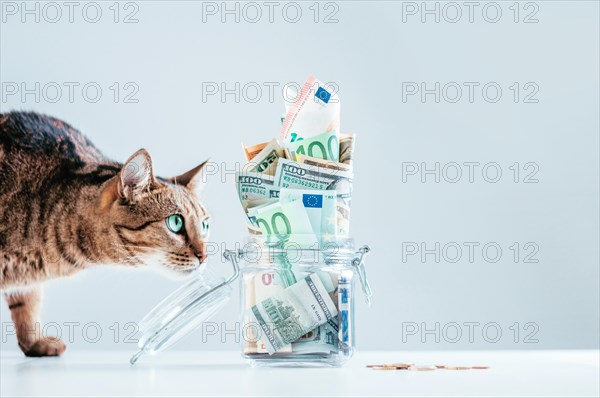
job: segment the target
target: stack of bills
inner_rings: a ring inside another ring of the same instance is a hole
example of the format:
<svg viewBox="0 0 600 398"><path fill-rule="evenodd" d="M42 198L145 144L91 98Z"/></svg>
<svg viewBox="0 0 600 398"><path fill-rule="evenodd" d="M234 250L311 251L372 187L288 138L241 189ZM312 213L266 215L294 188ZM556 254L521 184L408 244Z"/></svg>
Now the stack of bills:
<svg viewBox="0 0 600 398"><path fill-rule="evenodd" d="M236 186L242 207L246 214L250 234L263 236L268 243L293 243L299 248L322 247L323 243L333 242L349 236L349 230L353 175L352 162L356 135L340 133L340 101L338 96L313 77L309 77L293 103L286 104L287 111L278 137L266 142L250 146L241 145L248 163L236 175ZM246 309L245 323L255 327L245 327L244 354L249 355L327 355L348 352L351 342L349 319L352 298L351 285L352 272L324 271L310 272L295 269L291 263L283 264L243 275Z"/></svg>
<svg viewBox="0 0 600 398"><path fill-rule="evenodd" d="M309 77L298 94L295 101L289 105L278 137L268 142L249 146L242 145L248 163L236 175L236 187L242 206L248 217L248 226L251 233L264 235L275 241L288 241L292 236L296 244L309 245L315 242L330 242L349 235L350 211L353 179L352 160L356 135L352 134L340 134L340 101L338 96L313 77Z"/></svg>

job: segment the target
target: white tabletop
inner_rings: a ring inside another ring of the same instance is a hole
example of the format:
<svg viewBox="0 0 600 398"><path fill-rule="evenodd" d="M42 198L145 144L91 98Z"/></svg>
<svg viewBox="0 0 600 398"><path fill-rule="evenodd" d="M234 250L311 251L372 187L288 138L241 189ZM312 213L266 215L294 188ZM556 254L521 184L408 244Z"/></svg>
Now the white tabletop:
<svg viewBox="0 0 600 398"><path fill-rule="evenodd" d="M135 367L128 364L129 352L72 351L59 358L30 359L17 352L2 353L0 365L1 397L25 396L306 396L595 396L599 395L599 367L600 357L598 351L517 351L359 352L344 368L252 368L235 352L193 352L171 351L152 357L143 357ZM462 371L440 370L426 372L404 371L379 371L366 368L366 364L376 364L386 362L412 362L425 365L488 365L491 369Z"/></svg>

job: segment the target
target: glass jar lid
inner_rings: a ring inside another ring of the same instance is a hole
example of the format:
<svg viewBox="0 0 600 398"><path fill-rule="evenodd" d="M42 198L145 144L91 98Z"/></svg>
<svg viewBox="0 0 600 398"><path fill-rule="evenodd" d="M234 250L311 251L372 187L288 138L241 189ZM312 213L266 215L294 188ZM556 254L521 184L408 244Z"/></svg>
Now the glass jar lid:
<svg viewBox="0 0 600 398"><path fill-rule="evenodd" d="M139 349L130 360L130 364L135 364L140 357L146 353L154 354L174 344L201 324L209 319L223 307L230 300L232 292L231 283L235 281L239 275L238 258L238 253L226 251L223 256L232 261L234 268L234 273L229 279L221 278L207 280L199 273L156 305L139 323L139 329L142 334L138 342Z"/></svg>
<svg viewBox="0 0 600 398"><path fill-rule="evenodd" d="M147 314L138 325L142 335L138 342L139 350L129 359L132 366L145 353L155 354L174 344L201 324L209 319L222 308L231 298L232 290L231 285L240 275L239 260L247 253L242 250L225 250L223 255L232 264L234 272L228 279L222 278L206 280L200 273L164 299ZM357 251L353 251L354 256L349 265L356 269L368 304L372 293L366 277L364 265L364 259L370 248L365 245ZM343 255L345 258L348 249L344 247Z"/></svg>

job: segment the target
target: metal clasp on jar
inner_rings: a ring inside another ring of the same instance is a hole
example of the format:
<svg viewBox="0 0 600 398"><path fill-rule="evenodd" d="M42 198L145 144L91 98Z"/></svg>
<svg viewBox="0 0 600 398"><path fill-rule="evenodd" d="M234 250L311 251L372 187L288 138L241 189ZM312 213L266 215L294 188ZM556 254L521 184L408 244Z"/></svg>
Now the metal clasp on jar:
<svg viewBox="0 0 600 398"><path fill-rule="evenodd" d="M370 306L371 302L371 298L373 294L369 283L366 275L365 264L365 259L367 255L371 250L368 245L363 245L356 253L356 257L352 261L352 266L356 268L357 273L359 277L365 298L367 304Z"/></svg>

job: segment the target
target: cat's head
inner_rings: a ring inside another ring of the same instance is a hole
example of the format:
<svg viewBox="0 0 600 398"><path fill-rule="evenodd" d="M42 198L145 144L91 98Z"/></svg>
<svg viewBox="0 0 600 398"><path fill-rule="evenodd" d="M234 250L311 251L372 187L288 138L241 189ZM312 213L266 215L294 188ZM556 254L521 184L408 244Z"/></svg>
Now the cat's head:
<svg viewBox="0 0 600 398"><path fill-rule="evenodd" d="M198 194L204 183L204 170L206 162L177 177L166 179L155 177L150 155L146 150L142 149L132 155L124 165L119 173L105 184L99 203L103 217L107 217L115 232L116 248L120 262L135 265L157 265L180 274L187 274L206 262L207 256L206 244L209 232L209 214L199 200Z"/></svg>

